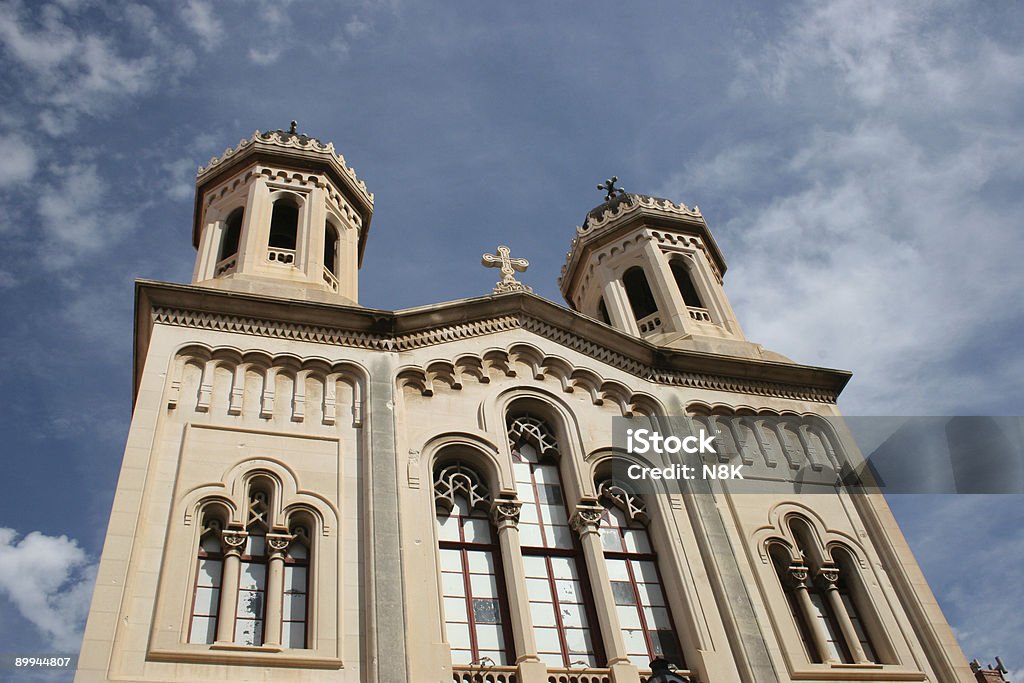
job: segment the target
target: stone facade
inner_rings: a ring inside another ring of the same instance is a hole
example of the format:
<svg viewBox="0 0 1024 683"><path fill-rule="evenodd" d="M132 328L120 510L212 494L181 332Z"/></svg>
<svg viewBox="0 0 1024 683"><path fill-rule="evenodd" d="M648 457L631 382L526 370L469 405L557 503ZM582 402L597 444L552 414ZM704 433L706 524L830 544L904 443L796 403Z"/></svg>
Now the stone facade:
<svg viewBox="0 0 1024 683"><path fill-rule="evenodd" d="M193 236L198 252L193 284L136 283L135 405L76 681L291 681L640 683L652 654L662 654L705 683L795 681L970 681L975 679L881 495L732 495L725 485L706 481L679 495L637 496L606 481L609 463L626 456L612 445L613 416L685 416L708 426L720 414L756 417L838 415L835 402L850 373L800 365L746 340L721 286L726 264L698 209L614 190L577 230L560 283L570 309L513 286L491 295L396 312L359 307L356 275L372 218L373 197L331 146L292 130L250 137L199 171ZM800 460L855 448L839 433L801 449L779 435L775 455ZM771 462L769 440L736 438L735 458L759 457Z"/></svg>

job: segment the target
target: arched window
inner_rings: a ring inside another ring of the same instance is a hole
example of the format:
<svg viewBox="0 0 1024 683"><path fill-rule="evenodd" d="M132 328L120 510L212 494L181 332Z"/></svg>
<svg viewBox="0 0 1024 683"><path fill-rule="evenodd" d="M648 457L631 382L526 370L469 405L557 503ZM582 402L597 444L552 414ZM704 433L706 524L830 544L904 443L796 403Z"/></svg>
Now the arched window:
<svg viewBox="0 0 1024 683"><path fill-rule="evenodd" d="M617 614L628 657L642 666L657 657L662 657L681 668L685 667L675 628L669 609L654 550L646 528L647 516L644 500L607 479L597 487L604 512L601 525L601 538Z"/></svg>
<svg viewBox="0 0 1024 683"><path fill-rule="evenodd" d="M598 300L598 306L597 310L599 319L603 321L606 325L611 325L611 321L607 307L603 297Z"/></svg>
<svg viewBox="0 0 1024 683"><path fill-rule="evenodd" d="M437 468L434 479L435 500L446 638L451 647L452 660L455 665L478 663L488 658L497 665L514 664L513 641L498 547L488 514L490 499L486 488L472 469L460 462L451 462Z"/></svg>
<svg viewBox="0 0 1024 683"><path fill-rule="evenodd" d="M241 229L244 215L244 208L237 208L228 217L225 222L221 244L218 259L219 262L236 254L239 246Z"/></svg>
<svg viewBox="0 0 1024 683"><path fill-rule="evenodd" d="M299 210L296 201L289 197L283 197L274 202L273 206L270 229L269 246L273 248L293 250L296 248Z"/></svg>
<svg viewBox="0 0 1024 683"><path fill-rule="evenodd" d="M638 321L658 311L653 294L643 269L639 266L634 266L626 271L623 276L623 281L630 304L635 317Z"/></svg>
<svg viewBox="0 0 1024 683"><path fill-rule="evenodd" d="M264 641L264 625L266 613L267 573L267 557L266 536L270 526L270 494L269 487L259 486L264 482L254 482L250 492L246 530L248 534L241 556L234 637L234 643L244 645L262 645Z"/></svg>
<svg viewBox="0 0 1024 683"><path fill-rule="evenodd" d="M523 504L519 529L534 634L540 659L552 667L598 666L604 659L598 632L590 626L597 623L593 601L579 545L570 528L558 464L558 446L553 433L543 420L527 415L519 415L508 419L508 435L512 452L517 494Z"/></svg>
<svg viewBox="0 0 1024 683"><path fill-rule="evenodd" d="M212 644L216 638L224 557L221 536L223 518L208 509L203 512L203 531L200 539L188 639L189 643Z"/></svg>
<svg viewBox="0 0 1024 683"><path fill-rule="evenodd" d="M337 255L339 238L337 228L329 222L325 226L324 259L324 267L333 275L337 275Z"/></svg>
<svg viewBox="0 0 1024 683"><path fill-rule="evenodd" d="M670 267L676 283L685 304L689 307L704 308L704 306L693 282L688 268L680 259L675 259L670 262Z"/></svg>
<svg viewBox="0 0 1024 683"><path fill-rule="evenodd" d="M876 651L867 633L858 605L863 592L852 557L843 549L834 549L835 560L821 547L809 523L798 517L791 517L789 527L796 542L798 558L794 560L781 541L770 544L769 551L790 605L790 610L800 630L805 650L810 661L818 663L870 663L879 661Z"/></svg>

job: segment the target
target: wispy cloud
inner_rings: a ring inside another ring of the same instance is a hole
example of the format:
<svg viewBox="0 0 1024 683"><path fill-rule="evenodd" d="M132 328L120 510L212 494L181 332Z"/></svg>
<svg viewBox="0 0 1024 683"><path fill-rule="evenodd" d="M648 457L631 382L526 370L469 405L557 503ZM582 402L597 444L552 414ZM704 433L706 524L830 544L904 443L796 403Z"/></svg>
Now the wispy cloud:
<svg viewBox="0 0 1024 683"><path fill-rule="evenodd" d="M1019 230L1020 197L989 198L989 188L1006 178L1024 178L1024 133L1003 119L1006 98L1024 83L1024 50L935 28L935 7L838 2L801 5L776 41L742 56L739 84L744 106L762 108L782 122L778 150L763 143L738 142L678 174L666 190L685 197L684 179L694 178L727 205L735 194L748 201L727 220L726 228L741 244L727 283L749 336L800 361L855 368L857 374L848 394L846 409L871 415L891 411L936 413L971 410L964 390L986 383L990 405L1014 394L1024 379L1021 363L1002 362L999 368L982 368L960 362L969 348L985 354L993 325L1024 325L1021 313L1004 306L1024 285L1024 273L1016 263L1024 249L1024 234ZM760 178L773 189L766 197L749 188ZM799 127L785 127L787 114Z"/></svg>
<svg viewBox="0 0 1024 683"><path fill-rule="evenodd" d="M21 616L33 625L47 640L49 645L61 652L74 652L78 649L94 583L96 567L77 542L65 536L55 537L32 531L19 539L19 534L13 529L0 527L0 593L15 606Z"/></svg>
<svg viewBox="0 0 1024 683"><path fill-rule="evenodd" d="M212 6L208 3L201 0L189 0L181 9L181 13L187 27L201 39L203 49L209 52L215 49L219 41L223 38L224 32L221 22L215 15Z"/></svg>
<svg viewBox="0 0 1024 683"><path fill-rule="evenodd" d="M4 150L0 158L0 187L22 183L32 178L36 170L37 162L36 152L23 136L14 134L10 135L0 136L0 149Z"/></svg>

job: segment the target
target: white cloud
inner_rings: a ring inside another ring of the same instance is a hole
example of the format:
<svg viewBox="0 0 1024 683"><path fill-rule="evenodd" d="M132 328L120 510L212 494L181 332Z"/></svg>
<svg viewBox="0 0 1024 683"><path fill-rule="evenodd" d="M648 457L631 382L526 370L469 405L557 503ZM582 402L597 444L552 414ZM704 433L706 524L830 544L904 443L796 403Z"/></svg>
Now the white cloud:
<svg viewBox="0 0 1024 683"><path fill-rule="evenodd" d="M815 121L811 128L784 128L771 144L740 141L672 176L670 196L688 195L687 179L702 185L721 184L722 205L736 202L743 207L725 221L725 231L737 238L741 253L731 253L727 286L749 337L802 362L852 368L856 376L845 396L845 410L865 414L935 414L966 409L973 397L984 396L992 405L1015 398L1024 376L1024 358L1001 358L997 372L962 360L993 352L985 347L994 324L1024 324L1019 310L1006 307L1024 287L1024 272L1018 264L1024 241L1019 225L1021 198L1012 193L988 197L998 183L1024 176L1024 135L1007 112L1007 102L1024 82L1024 50L1002 46L981 35L952 35L933 15L938 9L881 2L868 7L845 1L826 4L808 3L792 11L789 25L771 45L741 58L738 96L752 99L740 105L786 121ZM758 177L774 180L771 196L758 195Z"/></svg>
<svg viewBox="0 0 1024 683"><path fill-rule="evenodd" d="M352 38L358 38L368 33L372 28L370 24L359 17L355 15L353 15L344 27L345 32Z"/></svg>
<svg viewBox="0 0 1024 683"><path fill-rule="evenodd" d="M50 646L62 652L77 652L95 578L95 566L77 542L65 536L54 537L37 532L31 532L18 540L18 532L9 528L0 528L0 591L16 608L21 615L43 634Z"/></svg>
<svg viewBox="0 0 1024 683"><path fill-rule="evenodd" d="M203 40L202 47L207 51L212 51L223 36L223 28L220 22L214 14L211 6L201 0L190 0L181 9L182 16L188 28Z"/></svg>
<svg viewBox="0 0 1024 683"><path fill-rule="evenodd" d="M13 134L0 136L0 149L3 153L0 157L0 187L24 182L31 179L35 172L37 163L36 151L21 136Z"/></svg>
<svg viewBox="0 0 1024 683"><path fill-rule="evenodd" d="M270 65L276 62L281 57L281 49L274 47L259 50L251 47L248 53L248 58L257 65L264 66Z"/></svg>

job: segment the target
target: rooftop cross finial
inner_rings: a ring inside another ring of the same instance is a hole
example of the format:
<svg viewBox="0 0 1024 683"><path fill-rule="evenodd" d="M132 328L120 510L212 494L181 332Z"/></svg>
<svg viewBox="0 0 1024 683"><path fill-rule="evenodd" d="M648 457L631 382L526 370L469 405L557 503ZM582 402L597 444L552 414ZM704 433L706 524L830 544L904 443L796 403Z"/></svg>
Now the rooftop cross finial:
<svg viewBox="0 0 1024 683"><path fill-rule="evenodd" d="M293 135L297 134L297 121L293 119L290 123L289 133L293 134Z"/></svg>
<svg viewBox="0 0 1024 683"><path fill-rule="evenodd" d="M483 254L481 262L485 267L491 267L500 268L503 277L501 281L496 284L493 290L495 294L519 291L532 291L531 288L516 280L514 276L514 272L524 272L530 264L525 258L511 258L509 246L498 246L496 255L488 253Z"/></svg>
<svg viewBox="0 0 1024 683"><path fill-rule="evenodd" d="M617 176L614 176L603 183L597 185L597 189L606 192L605 201L610 201L617 196L624 195L626 191L622 188L616 188L615 185L619 180Z"/></svg>

